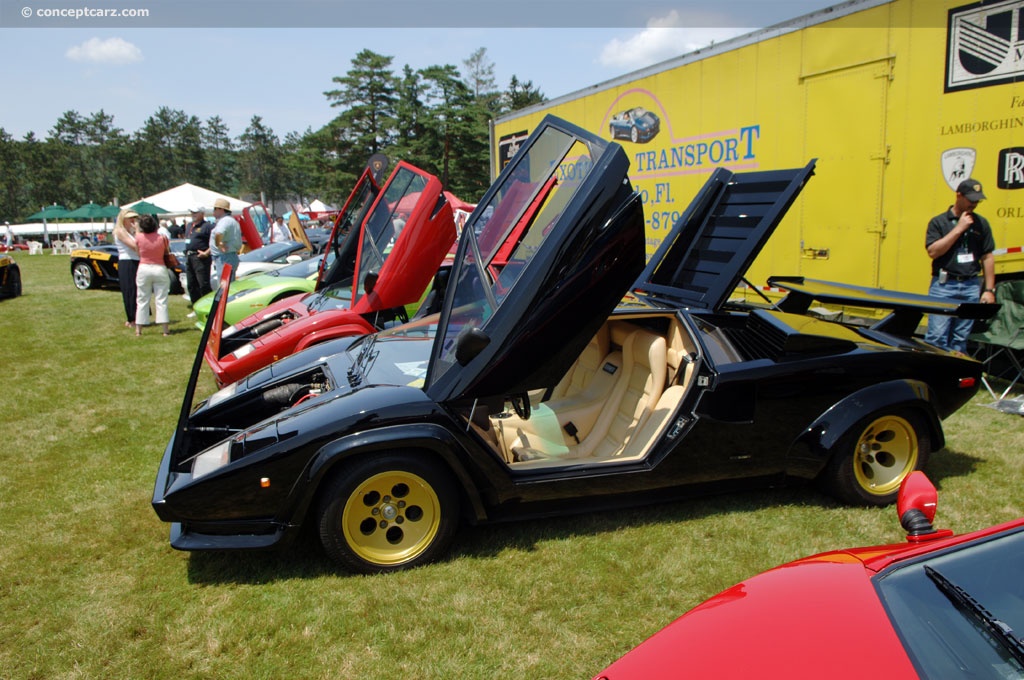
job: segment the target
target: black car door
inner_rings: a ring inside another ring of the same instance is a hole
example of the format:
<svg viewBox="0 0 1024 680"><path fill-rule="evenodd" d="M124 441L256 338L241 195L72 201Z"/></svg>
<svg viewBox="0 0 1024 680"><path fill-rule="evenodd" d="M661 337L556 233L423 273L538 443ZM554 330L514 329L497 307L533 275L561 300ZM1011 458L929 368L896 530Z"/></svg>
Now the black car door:
<svg viewBox="0 0 1024 680"><path fill-rule="evenodd" d="M554 383L567 369L622 297L644 266L644 220L641 202L627 179L629 161L621 147L550 115L544 119L478 204L464 229L441 316L426 383L428 392L437 402L466 403L480 399L495 401Z"/></svg>

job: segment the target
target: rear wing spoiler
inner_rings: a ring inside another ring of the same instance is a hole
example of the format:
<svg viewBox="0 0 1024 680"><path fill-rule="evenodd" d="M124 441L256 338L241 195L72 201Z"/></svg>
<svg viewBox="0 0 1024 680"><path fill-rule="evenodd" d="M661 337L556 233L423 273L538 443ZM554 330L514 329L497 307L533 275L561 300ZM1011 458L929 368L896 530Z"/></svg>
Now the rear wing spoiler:
<svg viewBox="0 0 1024 680"><path fill-rule="evenodd" d="M872 326L873 329L905 337L911 337L919 326L924 314L939 314L974 320L989 318L998 311L999 305L961 302L930 296L805 278L798 276L773 276L768 279L768 286L785 290L788 294L775 305L780 310L788 313L805 314L814 301L823 304L848 305L881 309L889 309L892 313Z"/></svg>

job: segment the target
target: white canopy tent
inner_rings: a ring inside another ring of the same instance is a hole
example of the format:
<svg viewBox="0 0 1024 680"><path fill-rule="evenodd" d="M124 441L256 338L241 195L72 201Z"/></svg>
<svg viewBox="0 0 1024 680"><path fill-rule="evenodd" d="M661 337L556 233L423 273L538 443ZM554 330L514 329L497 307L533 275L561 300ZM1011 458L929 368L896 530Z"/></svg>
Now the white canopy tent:
<svg viewBox="0 0 1024 680"><path fill-rule="evenodd" d="M315 199L309 204L308 209L309 212L324 212L336 210L337 208L334 207L325 203L319 199Z"/></svg>
<svg viewBox="0 0 1024 680"><path fill-rule="evenodd" d="M124 207L130 207L145 200L170 212L165 217L188 215L192 207L204 207L207 212L211 212L214 201L219 198L223 198L228 201L233 213L238 212L252 204L187 182L178 186L125 205Z"/></svg>

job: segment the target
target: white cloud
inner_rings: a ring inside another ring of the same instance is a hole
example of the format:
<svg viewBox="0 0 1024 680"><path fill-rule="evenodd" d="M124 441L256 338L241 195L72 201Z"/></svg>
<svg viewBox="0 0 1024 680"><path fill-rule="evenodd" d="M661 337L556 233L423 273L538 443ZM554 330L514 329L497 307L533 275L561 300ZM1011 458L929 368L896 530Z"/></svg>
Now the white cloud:
<svg viewBox="0 0 1024 680"><path fill-rule="evenodd" d="M630 70L637 69L687 53L730 38L750 32L751 28L729 27L719 28L709 27L707 18L701 18L699 22L684 22L676 10L672 10L666 17L649 19L647 27L639 33L625 40L613 39L604 46L598 58L599 62L605 66ZM684 27L681 23L691 23L691 27Z"/></svg>
<svg viewBox="0 0 1024 680"><path fill-rule="evenodd" d="M74 61L122 65L137 62L143 59L142 51L135 45L120 38L111 38L103 40L96 38L92 38L81 44L70 48L66 51L66 57Z"/></svg>

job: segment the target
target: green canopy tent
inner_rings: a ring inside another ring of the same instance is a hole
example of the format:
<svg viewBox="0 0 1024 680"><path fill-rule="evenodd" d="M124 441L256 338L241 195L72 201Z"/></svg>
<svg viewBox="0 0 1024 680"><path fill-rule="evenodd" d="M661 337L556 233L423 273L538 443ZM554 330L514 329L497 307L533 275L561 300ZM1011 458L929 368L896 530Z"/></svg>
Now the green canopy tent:
<svg viewBox="0 0 1024 680"><path fill-rule="evenodd" d="M94 202L89 202L67 213L66 217L70 218L87 219L92 223L97 219L101 219L105 222L108 220L116 217L120 209L117 205L101 205Z"/></svg>
<svg viewBox="0 0 1024 680"><path fill-rule="evenodd" d="M159 215L171 212L162 208L147 201L143 200L128 206L127 207L141 215Z"/></svg>
<svg viewBox="0 0 1024 680"><path fill-rule="evenodd" d="M66 217L69 212L64 206L55 203L44 207L39 211L30 215L27 219L31 220L42 219L43 227L44 242L48 248L50 244L47 223L47 219L53 219Z"/></svg>
<svg viewBox="0 0 1024 680"><path fill-rule="evenodd" d="M72 218L95 220L97 218L104 217L105 206L92 202L82 205L66 214L65 217Z"/></svg>

